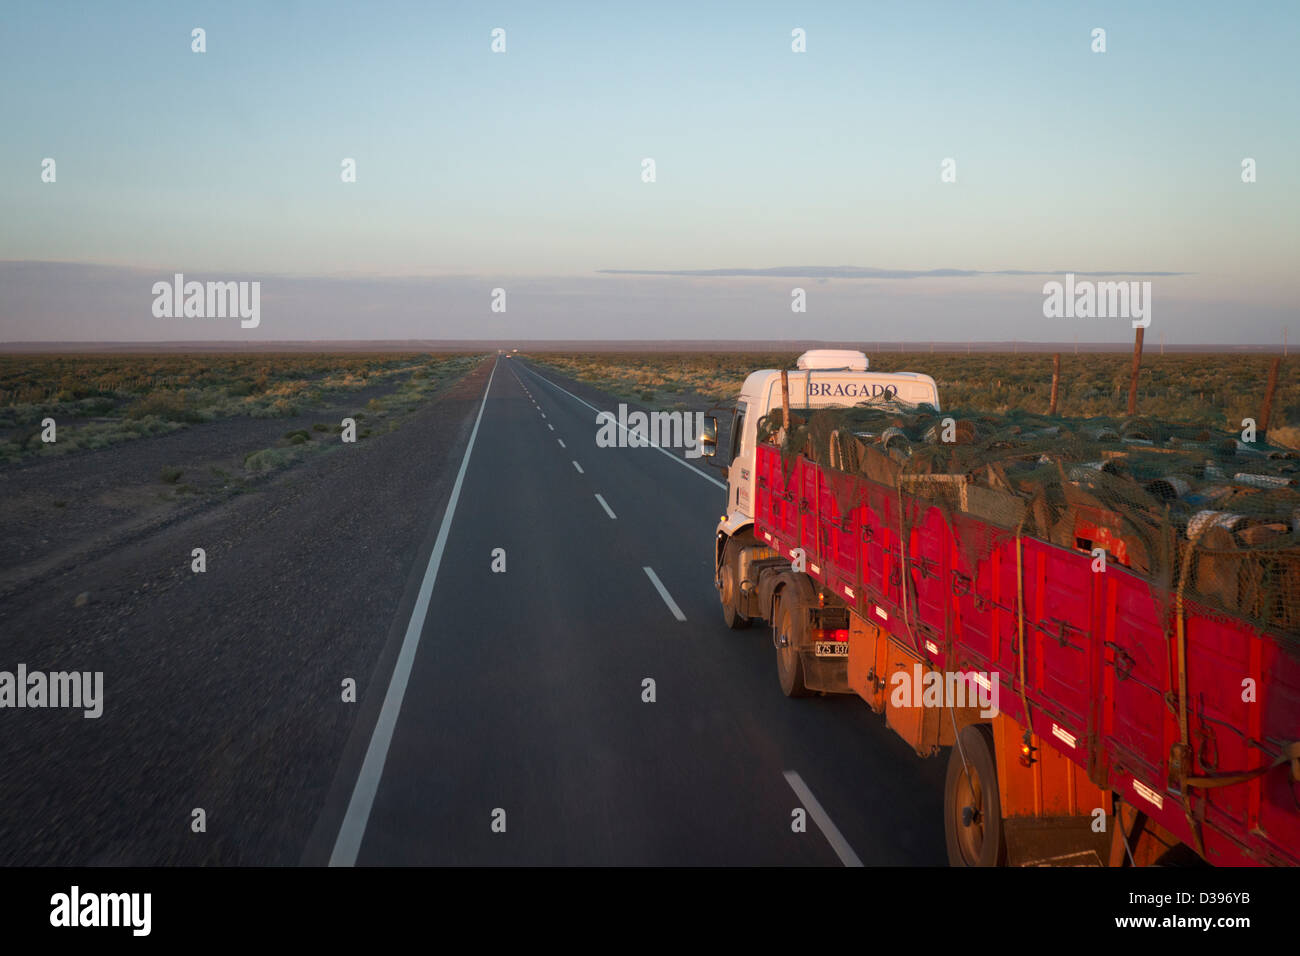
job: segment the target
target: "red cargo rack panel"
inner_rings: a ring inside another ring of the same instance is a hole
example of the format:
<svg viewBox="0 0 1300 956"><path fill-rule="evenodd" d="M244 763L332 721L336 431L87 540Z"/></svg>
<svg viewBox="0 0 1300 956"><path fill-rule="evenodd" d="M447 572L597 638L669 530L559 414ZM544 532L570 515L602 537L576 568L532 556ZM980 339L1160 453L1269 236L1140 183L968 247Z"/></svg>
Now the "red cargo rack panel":
<svg viewBox="0 0 1300 956"><path fill-rule="evenodd" d="M1019 568L1015 533L960 512L952 514L898 489L826 469L799 455L787 470L775 445L758 447L755 532L785 556L802 547L810 574L901 645L939 670L977 670L999 675L999 708L1086 770L1095 784L1115 791L1193 847L1199 830L1207 859L1216 864L1300 865L1300 789L1285 763L1247 782L1212 788L1192 787L1185 805L1170 761L1179 742L1177 638L1172 596L1117 563L1094 573L1091 555L1027 537L1019 541ZM1243 773L1271 765L1300 734L1300 659L1295 641L1189 602L1184 611L1191 777ZM1025 717L1019 676L1023 665L1030 720ZM1022 661L1018 646L1023 625L1025 652ZM836 499L853 505L842 514Z"/></svg>

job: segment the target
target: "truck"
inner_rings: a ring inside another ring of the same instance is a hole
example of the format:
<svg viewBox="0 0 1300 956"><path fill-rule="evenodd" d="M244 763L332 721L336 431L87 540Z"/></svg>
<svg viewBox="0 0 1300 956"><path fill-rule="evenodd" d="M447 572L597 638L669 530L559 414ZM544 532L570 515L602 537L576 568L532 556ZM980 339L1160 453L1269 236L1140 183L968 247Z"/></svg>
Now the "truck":
<svg viewBox="0 0 1300 956"><path fill-rule="evenodd" d="M788 698L855 693L923 758L948 752L943 825L951 865L1296 865L1300 860L1300 663L1294 635L1206 607L1119 560L1097 573L1095 542L1123 555L1118 533L1107 539L1105 512L1083 516L1069 547L985 521L961 475L929 476L953 490L951 509L942 509L905 482L854 477L782 448L770 425L821 408L887 400L941 412L937 383L923 373L875 373L861 351L811 350L789 370L763 369L748 375L734 406L727 450L717 449L717 416L710 416L704 453L726 474L727 504L715 530L715 582L726 627L739 631L759 622L770 627L779 687Z"/></svg>

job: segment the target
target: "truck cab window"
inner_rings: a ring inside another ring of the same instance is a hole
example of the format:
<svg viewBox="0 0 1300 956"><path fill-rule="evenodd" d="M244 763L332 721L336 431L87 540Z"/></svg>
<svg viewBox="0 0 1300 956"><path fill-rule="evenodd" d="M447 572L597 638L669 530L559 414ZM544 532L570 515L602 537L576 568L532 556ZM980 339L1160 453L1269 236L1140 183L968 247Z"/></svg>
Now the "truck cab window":
<svg viewBox="0 0 1300 956"><path fill-rule="evenodd" d="M728 464L732 464L739 453L745 418L745 409L744 405L738 405L733 415L733 420L731 428L728 459Z"/></svg>

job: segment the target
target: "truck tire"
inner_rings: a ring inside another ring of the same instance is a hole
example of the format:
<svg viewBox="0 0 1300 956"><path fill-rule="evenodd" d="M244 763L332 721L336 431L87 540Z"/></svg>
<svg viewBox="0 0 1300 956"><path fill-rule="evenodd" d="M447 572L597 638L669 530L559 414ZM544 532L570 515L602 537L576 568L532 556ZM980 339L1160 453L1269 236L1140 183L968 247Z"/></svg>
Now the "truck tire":
<svg viewBox="0 0 1300 956"><path fill-rule="evenodd" d="M797 588L788 585L779 592L777 609L774 618L774 630L773 639L776 646L778 677L783 693L788 697L795 698L812 696L812 692L806 686L800 649L803 645L807 614ZM778 640L783 634L786 640L785 647L779 645Z"/></svg>
<svg viewBox="0 0 1300 956"><path fill-rule="evenodd" d="M744 615L740 609L741 593L740 595L739 561L742 545L734 538L729 538L724 547L722 564L719 576L719 590L724 622L729 629L738 630L748 628L751 622L748 616Z"/></svg>
<svg viewBox="0 0 1300 956"><path fill-rule="evenodd" d="M987 724L971 724L961 729L958 739L960 746L952 747L945 781L945 833L950 866L996 866L1005 864L1006 854L992 733Z"/></svg>

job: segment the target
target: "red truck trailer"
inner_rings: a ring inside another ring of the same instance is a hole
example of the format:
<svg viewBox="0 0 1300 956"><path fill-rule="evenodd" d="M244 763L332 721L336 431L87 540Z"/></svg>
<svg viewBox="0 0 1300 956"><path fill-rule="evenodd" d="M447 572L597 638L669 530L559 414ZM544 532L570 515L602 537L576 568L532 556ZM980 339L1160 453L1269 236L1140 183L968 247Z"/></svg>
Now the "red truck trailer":
<svg viewBox="0 0 1300 956"><path fill-rule="evenodd" d="M953 865L1140 865L1199 859L1215 865L1297 865L1300 855L1300 667L1295 637L1202 604L1125 565L1123 535L1101 515L1080 509L1073 548L1021 534L985 520L962 476L930 476L927 493L830 468L760 437L755 423L776 406L768 370L749 377L733 424L728 511L719 525L716 551L717 583L727 624L738 629L756 619L771 623L781 687L788 696L855 692L923 757L950 747L943 822ZM800 405L821 392L812 371L865 376L865 356L856 370L808 352ZM932 487L945 478L952 507L936 507ZM1099 570L1093 545L1100 540L1113 561Z"/></svg>

